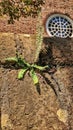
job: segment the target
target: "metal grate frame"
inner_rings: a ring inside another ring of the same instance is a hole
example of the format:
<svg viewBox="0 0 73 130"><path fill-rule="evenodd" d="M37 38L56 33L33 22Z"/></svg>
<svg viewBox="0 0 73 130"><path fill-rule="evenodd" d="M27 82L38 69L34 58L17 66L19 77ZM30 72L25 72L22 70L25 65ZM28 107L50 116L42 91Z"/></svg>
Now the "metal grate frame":
<svg viewBox="0 0 73 130"><path fill-rule="evenodd" d="M47 19L46 25L46 29L49 36L54 37L59 37L63 38L72 37L73 35L73 21L68 17L64 15L59 14L55 14L51 16Z"/></svg>

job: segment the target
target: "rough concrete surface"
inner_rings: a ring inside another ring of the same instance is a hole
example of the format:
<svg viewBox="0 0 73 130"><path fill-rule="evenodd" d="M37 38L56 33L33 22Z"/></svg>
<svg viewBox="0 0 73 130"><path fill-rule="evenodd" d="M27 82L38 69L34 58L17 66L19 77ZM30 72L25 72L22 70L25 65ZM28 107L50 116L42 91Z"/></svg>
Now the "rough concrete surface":
<svg viewBox="0 0 73 130"><path fill-rule="evenodd" d="M52 39L44 38L43 43L42 49L42 53L39 58L40 58L41 64L48 64L51 62L51 66L56 66L56 71L53 73L49 72L43 73L42 77L39 72L38 74L40 85L41 94L39 95L36 88L33 83L28 73L25 76L23 80L18 80L17 78L17 74L19 70L15 70L14 68L5 68L0 64L0 90L1 98L0 102L1 112L1 129L4 130L73 130L73 108L72 110L73 104L73 83L72 85L73 79L73 58L72 39ZM16 41L15 36L14 34L8 33L1 33L0 36L0 61L3 61L3 59L8 57L15 56L17 51L22 54L29 63L33 63L35 54L36 47L35 40L35 36L33 35L28 35L20 34L16 35L18 41ZM52 67L51 70L52 72Z"/></svg>

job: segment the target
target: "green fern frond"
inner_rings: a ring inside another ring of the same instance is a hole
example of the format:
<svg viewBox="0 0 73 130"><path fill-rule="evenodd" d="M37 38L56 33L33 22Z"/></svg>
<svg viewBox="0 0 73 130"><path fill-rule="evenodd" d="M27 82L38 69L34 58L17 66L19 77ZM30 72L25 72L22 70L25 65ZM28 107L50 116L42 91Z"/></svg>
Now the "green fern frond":
<svg viewBox="0 0 73 130"><path fill-rule="evenodd" d="M33 68L32 68L30 72L30 75L33 81L34 85L38 84L39 82L38 78Z"/></svg>
<svg viewBox="0 0 73 130"><path fill-rule="evenodd" d="M20 70L18 74L18 79L23 79L24 75L27 71L28 68L27 68Z"/></svg>

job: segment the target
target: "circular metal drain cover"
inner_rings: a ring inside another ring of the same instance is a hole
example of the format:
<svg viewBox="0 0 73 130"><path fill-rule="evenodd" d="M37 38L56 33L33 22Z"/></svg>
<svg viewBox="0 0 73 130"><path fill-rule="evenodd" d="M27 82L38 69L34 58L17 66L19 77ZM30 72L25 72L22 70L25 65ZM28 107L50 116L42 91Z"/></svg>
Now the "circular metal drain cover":
<svg viewBox="0 0 73 130"><path fill-rule="evenodd" d="M55 37L59 37L63 38L72 37L73 31L73 25L71 24L73 24L71 19L64 15L56 14L55 14L51 16L47 19L46 26L47 34L48 32L49 36Z"/></svg>

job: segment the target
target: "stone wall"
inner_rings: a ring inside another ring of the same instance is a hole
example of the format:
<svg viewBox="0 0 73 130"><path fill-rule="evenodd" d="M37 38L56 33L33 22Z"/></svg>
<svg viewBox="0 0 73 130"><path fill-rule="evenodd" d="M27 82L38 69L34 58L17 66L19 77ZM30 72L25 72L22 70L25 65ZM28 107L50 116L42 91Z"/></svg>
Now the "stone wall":
<svg viewBox="0 0 73 130"><path fill-rule="evenodd" d="M39 77L40 89L40 95L38 92L36 86L35 87L28 73L25 76L23 80L18 80L17 78L17 74L19 70L19 69L12 68L9 66L4 67L2 63L5 58L8 57L15 56L16 54L16 47L15 36L18 40L18 42L17 46L20 53L21 51L23 56L29 63L33 63L35 54L36 46L35 41L35 37L34 35L30 35L18 34L17 35L9 33L1 33L0 36L0 90L1 98L0 102L1 112L1 129L4 130L73 130L73 83L72 85L73 77L73 50L72 45L73 39L63 39L55 38L57 39L44 37L43 43L42 50L40 54L39 61L40 64L51 64L51 66L50 70L45 73L39 74L41 73L37 73L38 77Z"/></svg>
<svg viewBox="0 0 73 130"><path fill-rule="evenodd" d="M46 0L44 7L42 9L42 16L44 27L45 29L45 24L48 17L53 14L56 13L64 14L68 16L72 19L73 19L73 14L72 16L73 12L73 1L71 0L60 0L62 1L58 0L53 1L55 0ZM45 34L43 35L48 36L46 33L46 28L45 30Z"/></svg>
<svg viewBox="0 0 73 130"><path fill-rule="evenodd" d="M28 73L25 76L23 80L19 80L17 79L18 69L12 68L8 66L4 67L2 64L3 60L8 57L11 57L16 55L16 47L22 55L29 63L33 63L35 55L36 48L35 39L35 35L31 35L36 32L35 31L36 25L36 19L29 18L25 19L21 18L19 22L15 22L15 24L13 25L8 25L7 23L7 19L9 19L5 16L0 18L0 71L0 117L1 115L0 124L0 129L3 130L73 130L73 76L73 39L68 39L70 38L65 39L57 38L49 38L45 31L43 41L42 50L39 57L39 61L38 61L41 65L50 64L51 66L50 70L45 73L41 74L37 74L39 78L40 88L40 96L39 94L36 87L34 85ZM60 0L62 1L56 0L46 0L46 4L45 5L42 9L42 18L44 26L45 26L45 22L48 16L55 12L60 13L66 14L73 19L73 1L71 0ZM18 40L16 45L15 38L15 36Z"/></svg>
<svg viewBox="0 0 73 130"><path fill-rule="evenodd" d="M36 26L37 18L32 18L30 17L26 18L22 18L17 22L16 20L15 24L11 25L7 24L7 21L8 19L5 15L4 17L0 17L0 32L7 32L20 33L31 34L35 33L36 29ZM67 15L73 19L73 0L60 0L62 1L58 0L53 1L55 0L45 0L45 4L42 9L42 19L44 27L44 30L45 28L45 24L47 17L53 13L62 13ZM43 35L47 36L46 31L47 30L45 30L45 34Z"/></svg>

